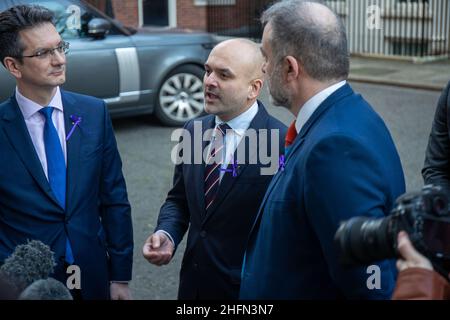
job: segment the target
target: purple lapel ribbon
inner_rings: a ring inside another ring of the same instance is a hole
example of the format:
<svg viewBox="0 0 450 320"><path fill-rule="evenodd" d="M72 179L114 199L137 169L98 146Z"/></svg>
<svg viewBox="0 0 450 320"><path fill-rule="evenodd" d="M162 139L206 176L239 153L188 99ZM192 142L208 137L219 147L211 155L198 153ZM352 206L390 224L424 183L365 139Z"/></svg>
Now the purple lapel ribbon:
<svg viewBox="0 0 450 320"><path fill-rule="evenodd" d="M66 138L66 141L68 141L72 135L76 127L82 122L82 118L78 116L74 115L70 115L70 120L71 118L72 122L73 125L69 133Z"/></svg>
<svg viewBox="0 0 450 320"><path fill-rule="evenodd" d="M232 157L231 159L231 163L232 169L222 168L220 168L221 171L228 172L232 172L232 176L235 177L237 177L238 164L234 162L234 158Z"/></svg>
<svg viewBox="0 0 450 320"><path fill-rule="evenodd" d="M280 171L284 171L285 167L285 155L282 154L279 159L279 169Z"/></svg>

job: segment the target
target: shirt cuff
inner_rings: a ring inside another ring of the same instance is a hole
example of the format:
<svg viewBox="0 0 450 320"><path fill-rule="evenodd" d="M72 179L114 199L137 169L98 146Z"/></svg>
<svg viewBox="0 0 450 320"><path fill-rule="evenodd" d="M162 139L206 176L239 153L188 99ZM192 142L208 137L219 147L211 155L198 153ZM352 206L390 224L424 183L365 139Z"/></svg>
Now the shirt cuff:
<svg viewBox="0 0 450 320"><path fill-rule="evenodd" d="M156 233L161 232L165 234L167 236L174 246L175 248L175 243L172 237L167 231L163 230L160 230L156 231Z"/></svg>

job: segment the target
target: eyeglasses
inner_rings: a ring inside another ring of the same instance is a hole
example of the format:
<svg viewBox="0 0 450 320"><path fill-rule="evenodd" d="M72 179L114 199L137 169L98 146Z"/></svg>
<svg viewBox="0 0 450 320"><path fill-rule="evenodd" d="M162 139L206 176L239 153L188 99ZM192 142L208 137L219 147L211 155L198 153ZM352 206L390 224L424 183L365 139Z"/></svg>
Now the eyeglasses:
<svg viewBox="0 0 450 320"><path fill-rule="evenodd" d="M49 49L43 49L38 51L33 55L23 56L25 55L20 56L23 58L31 58L36 57L42 59L44 59L50 56L54 56L56 50L61 54L67 54L69 51L69 46L70 46L69 42L62 41L57 47Z"/></svg>

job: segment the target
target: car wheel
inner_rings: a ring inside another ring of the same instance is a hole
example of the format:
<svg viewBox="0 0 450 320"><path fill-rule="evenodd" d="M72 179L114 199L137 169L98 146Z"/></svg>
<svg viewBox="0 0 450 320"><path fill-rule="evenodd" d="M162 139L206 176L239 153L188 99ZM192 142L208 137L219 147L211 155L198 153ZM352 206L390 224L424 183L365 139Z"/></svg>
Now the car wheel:
<svg viewBox="0 0 450 320"><path fill-rule="evenodd" d="M196 118L204 113L204 102L203 83L202 79L204 74L204 70L198 66L192 65L185 65L176 68L166 76L158 90L155 107L155 114L160 121L165 124L171 126L181 126L187 121Z"/></svg>

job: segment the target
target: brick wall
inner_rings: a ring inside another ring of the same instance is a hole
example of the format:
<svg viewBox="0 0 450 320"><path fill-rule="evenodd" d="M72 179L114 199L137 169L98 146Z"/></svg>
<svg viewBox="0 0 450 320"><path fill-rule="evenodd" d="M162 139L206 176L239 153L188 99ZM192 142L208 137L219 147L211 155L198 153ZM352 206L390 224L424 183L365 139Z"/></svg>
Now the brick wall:
<svg viewBox="0 0 450 320"><path fill-rule="evenodd" d="M236 0L236 5L208 6L197 6L194 4L195 0L177 0L177 26L181 28L186 28L211 31L216 32L228 29L236 29L247 26L251 23L257 23L256 17L261 8L262 3L266 3L270 0L261 0L257 1L251 0ZM111 0L114 10L115 18L126 25L137 27L139 21L138 4L138 0ZM106 0L86 0L100 9L104 10Z"/></svg>
<svg viewBox="0 0 450 320"><path fill-rule="evenodd" d="M106 6L106 0L85 0L85 2L89 3L97 8L102 11L105 12Z"/></svg>
<svg viewBox="0 0 450 320"><path fill-rule="evenodd" d="M194 6L194 0L177 0L177 26L183 28L188 28L202 30L207 30L207 25L206 13L207 11L206 6Z"/></svg>
<svg viewBox="0 0 450 320"><path fill-rule="evenodd" d="M235 0L235 5L221 5L195 6L195 0L177 0L177 22L179 27L205 30L212 32L219 32L232 29L236 31L240 29L246 30L259 27L259 17L263 7L274 0ZM247 32L243 30L243 35ZM221 1L215 1L217 4Z"/></svg>
<svg viewBox="0 0 450 320"><path fill-rule="evenodd" d="M233 29L247 26L250 18L253 13L254 7L252 0L236 0L236 5L221 5L197 6L194 4L195 0L177 0L177 23L179 27L186 28L206 30L214 32L226 29Z"/></svg>
<svg viewBox="0 0 450 320"><path fill-rule="evenodd" d="M138 0L111 0L114 10L115 18L124 24L128 26L137 27L139 22Z"/></svg>
<svg viewBox="0 0 450 320"><path fill-rule="evenodd" d="M138 4L138 0L111 0L114 12L114 17L125 25L130 26L137 27L139 22ZM93 5L99 9L104 12L106 7L106 0L84 0Z"/></svg>
<svg viewBox="0 0 450 320"><path fill-rule="evenodd" d="M220 6L208 6L207 10L208 22L208 31L218 31L226 29L233 29L241 27L248 25L248 22L250 18L251 0L236 0L236 5Z"/></svg>

